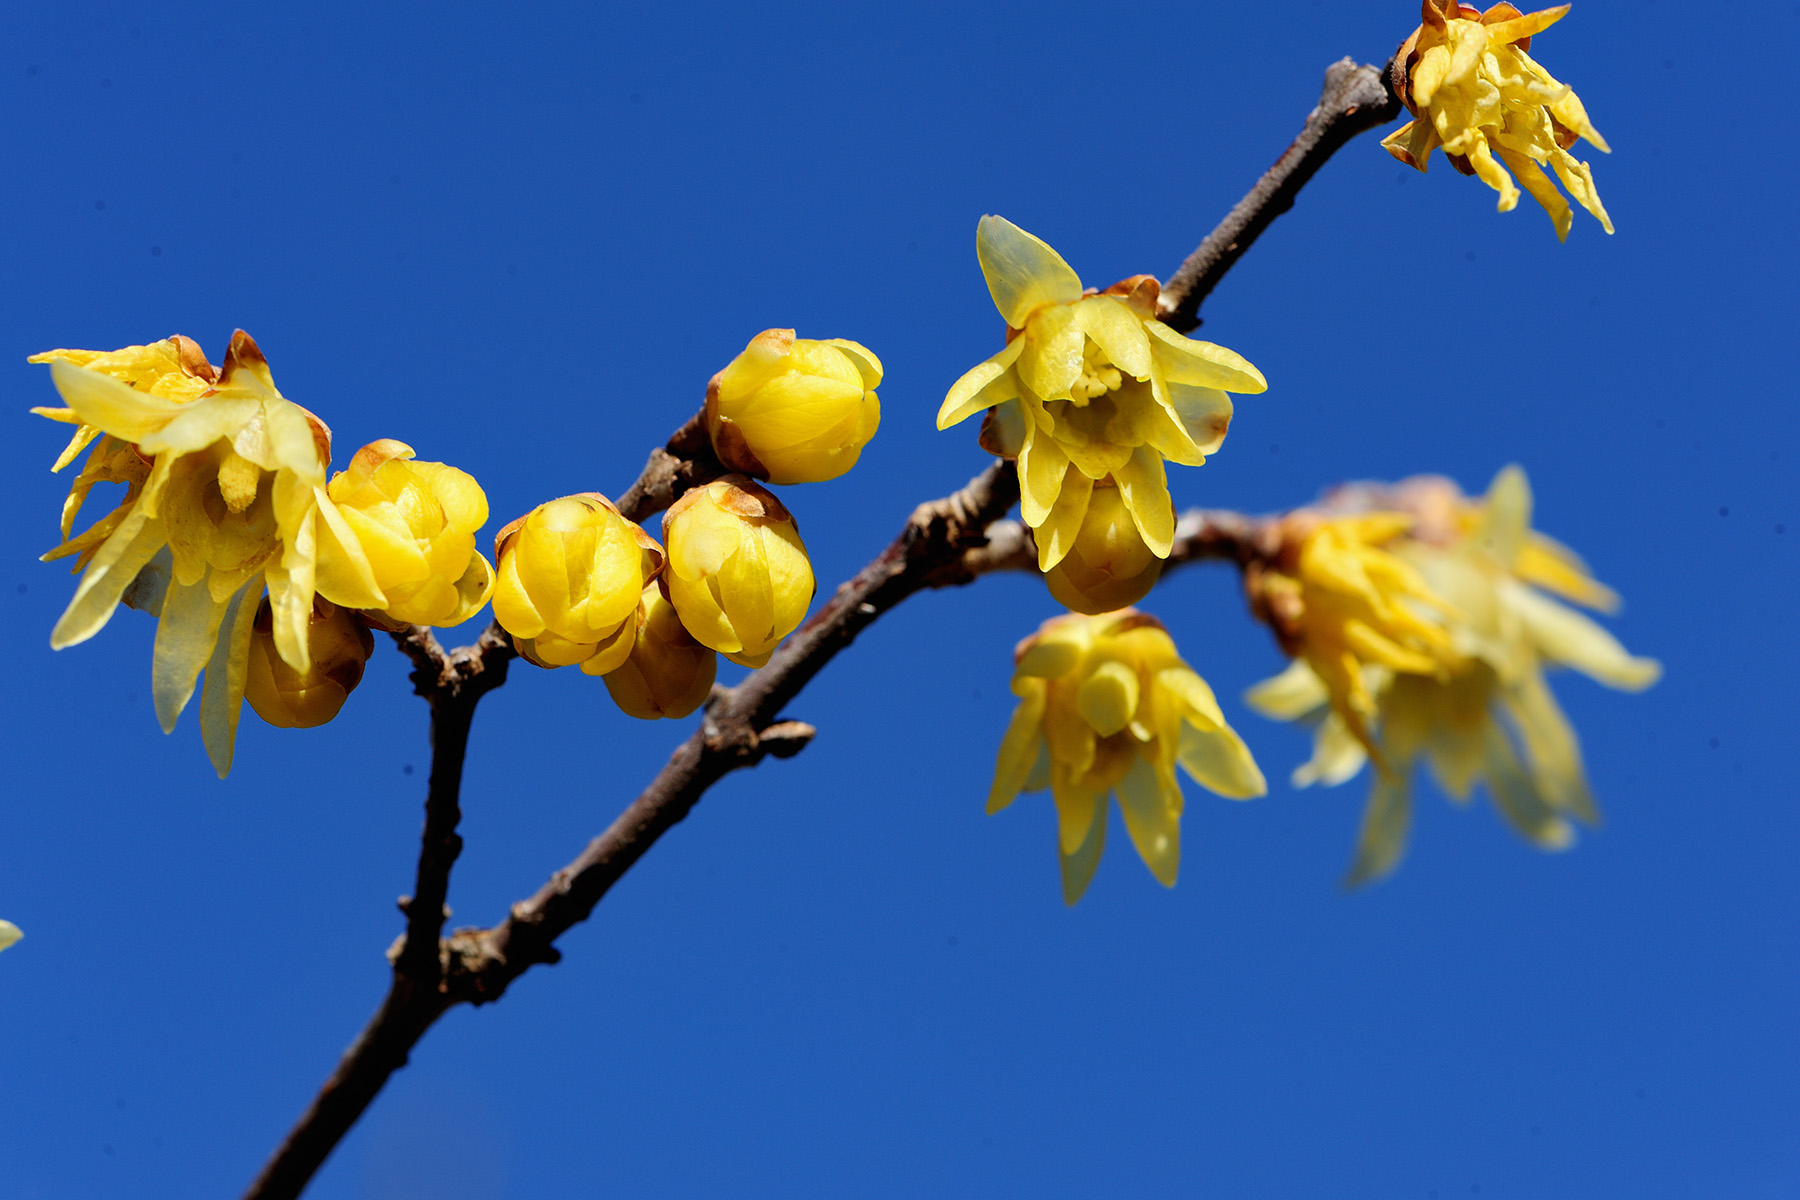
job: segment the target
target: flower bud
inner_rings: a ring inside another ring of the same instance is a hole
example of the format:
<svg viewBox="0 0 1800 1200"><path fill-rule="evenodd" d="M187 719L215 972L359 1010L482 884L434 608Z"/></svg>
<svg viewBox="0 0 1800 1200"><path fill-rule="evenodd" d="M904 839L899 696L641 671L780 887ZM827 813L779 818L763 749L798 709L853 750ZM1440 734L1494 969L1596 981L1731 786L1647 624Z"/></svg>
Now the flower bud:
<svg viewBox="0 0 1800 1200"><path fill-rule="evenodd" d="M262 600L253 624L244 695L255 712L268 724L283 728L311 728L331 721L360 681L374 646L372 634L352 612L317 596L306 628L310 663L305 671L294 670L276 650L273 633L273 614L268 599Z"/></svg>
<svg viewBox="0 0 1800 1200"><path fill-rule="evenodd" d="M791 514L770 492L742 476L728 476L686 494L665 513L664 535L668 548L667 593L683 624L696 640L744 666L762 667L780 640L800 625L816 589L815 578Z"/></svg>
<svg viewBox="0 0 1800 1200"><path fill-rule="evenodd" d="M687 632L674 608L655 582L645 587L640 602L639 630L629 656L623 664L602 678L612 698L626 714L642 719L677 718L692 714L708 697L716 676L716 653L699 643Z"/></svg>
<svg viewBox="0 0 1800 1200"><path fill-rule="evenodd" d="M1148 594L1160 576L1164 561L1147 546L1117 488L1108 482L1094 488L1076 538L1065 554L1044 575L1052 597L1074 612L1093 616L1126 608ZM1048 529L1039 529L1038 537L1045 539Z"/></svg>
<svg viewBox="0 0 1800 1200"><path fill-rule="evenodd" d="M707 427L717 456L731 469L781 485L835 479L855 465L861 449L878 430L880 411L875 389L883 377L880 361L860 344L842 339L796 339L793 330L771 329L760 334L709 384L706 403Z"/></svg>
<svg viewBox="0 0 1800 1200"><path fill-rule="evenodd" d="M629 656L636 633L642 589L663 568L663 549L637 525L623 517L609 500L593 492L550 501L503 528L496 539L497 578L492 600L496 620L511 635L522 656L542 667L557 667L581 663L589 674L601 674L616 669Z"/></svg>
<svg viewBox="0 0 1800 1200"><path fill-rule="evenodd" d="M398 623L449 626L464 622L485 604L493 587L493 570L475 548L475 532L489 517L484 492L471 476L447 464L413 462L413 448L395 440L383 439L364 446L330 482L327 493L355 534L370 564L376 584L386 598L385 616Z"/></svg>

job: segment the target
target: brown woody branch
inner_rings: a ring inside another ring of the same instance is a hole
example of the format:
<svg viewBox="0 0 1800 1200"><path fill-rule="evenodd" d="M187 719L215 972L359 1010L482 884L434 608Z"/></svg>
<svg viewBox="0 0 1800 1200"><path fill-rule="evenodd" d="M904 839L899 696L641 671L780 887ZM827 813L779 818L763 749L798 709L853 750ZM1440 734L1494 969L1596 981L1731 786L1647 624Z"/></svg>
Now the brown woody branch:
<svg viewBox="0 0 1800 1200"><path fill-rule="evenodd" d="M1358 134L1390 122L1400 114L1401 106L1389 87L1388 71L1345 58L1327 69L1320 99L1291 145L1185 261L1162 290L1159 306L1163 321L1184 334L1200 325L1199 306L1246 250L1274 219L1290 209L1302 187L1337 150Z"/></svg>
<svg viewBox="0 0 1800 1200"><path fill-rule="evenodd" d="M393 980L379 1009L248 1191L244 1200L295 1198L431 1025L455 1003L490 1003L532 965L557 962L556 938L587 917L615 882L723 776L772 756L786 758L803 749L815 732L803 722L780 719L780 712L827 663L882 614L919 590L966 584L993 570L1035 570L1035 552L1024 527L1001 519L1019 496L1014 465L996 462L959 492L919 507L894 542L777 649L770 662L735 688L714 690L700 726L631 805L579 855L492 929L470 928L442 937L449 873L461 849L459 791L470 723L479 698L502 683L515 650L495 623L473 645L445 652L428 629L414 627L394 636L415 664L414 686L432 708L433 761L415 893L401 902L408 928L391 953ZM1399 112L1380 71L1345 60L1328 68L1323 96L1296 141L1183 265L1162 292L1163 320L1181 331L1196 327L1200 302L1331 154L1356 134L1392 119ZM639 523L667 507L683 492L721 474L700 413L651 454L640 477L619 499L620 512ZM1268 541L1267 521L1233 514L1193 512L1180 522L1170 566L1204 560L1251 561Z"/></svg>

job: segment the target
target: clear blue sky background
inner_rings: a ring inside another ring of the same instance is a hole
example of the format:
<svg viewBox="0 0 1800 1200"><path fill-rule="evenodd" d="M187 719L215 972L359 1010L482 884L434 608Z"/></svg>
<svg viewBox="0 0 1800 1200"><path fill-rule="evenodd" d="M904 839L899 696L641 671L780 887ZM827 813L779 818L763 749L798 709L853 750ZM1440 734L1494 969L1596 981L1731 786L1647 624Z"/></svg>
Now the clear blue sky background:
<svg viewBox="0 0 1800 1200"><path fill-rule="evenodd" d="M1581 213L1566 247L1530 202L1502 217L1477 181L1401 169L1368 136L1338 156L1212 298L1205 331L1267 372L1213 463L1171 475L1178 502L1264 511L1304 502L1331 481L1439 470L1478 490L1507 461L1529 468L1542 526L1582 550L1630 606L1614 628L1668 675L1638 698L1559 676L1609 822L1568 855L1542 856L1514 838L1485 803L1460 811L1424 791L1410 857L1392 881L1352 895L1336 888L1367 786L1290 790L1306 738L1249 713L1237 696L1281 661L1223 568L1183 573L1151 598L1275 782L1267 799L1236 806L1190 786L1182 882L1165 892L1117 839L1084 903L1062 906L1046 798L982 815L1014 643L1055 610L1037 583L1014 577L910 601L839 658L791 710L821 731L801 757L728 779L500 1006L451 1013L319 1176L319 1199L610 1196L1792 1197L1800 1193L1800 924L1793 750L1797 504L1791 105L1795 7L1584 2L1534 49L1581 93L1616 153L1593 158L1616 238ZM618 492L749 336L770 325L862 340L885 360L884 427L851 477L789 492L825 589L880 549L915 503L958 486L982 465L971 428L933 432L945 387L1000 343L972 248L977 216L997 211L1050 240L1091 283L1171 270L1296 132L1332 59L1384 60L1417 18L1413 4L929 6L9 5L0 83L13 164L1 188L0 389L6 400L0 615L9 631L0 906L29 936L0 959L0 1198L236 1196L379 1001L417 846L427 722L386 645L339 722L307 733L245 723L232 779L212 777L191 714L165 739L148 699L151 621L123 609L97 640L55 655L45 642L73 581L34 556L54 543L62 430L25 413L53 393L27 353L193 335L218 359L234 326L259 338L282 388L335 426L340 457L383 435L476 474L499 522L572 490ZM524 667L481 708L467 778L455 921L492 923L607 823L687 731L618 715L596 680Z"/></svg>

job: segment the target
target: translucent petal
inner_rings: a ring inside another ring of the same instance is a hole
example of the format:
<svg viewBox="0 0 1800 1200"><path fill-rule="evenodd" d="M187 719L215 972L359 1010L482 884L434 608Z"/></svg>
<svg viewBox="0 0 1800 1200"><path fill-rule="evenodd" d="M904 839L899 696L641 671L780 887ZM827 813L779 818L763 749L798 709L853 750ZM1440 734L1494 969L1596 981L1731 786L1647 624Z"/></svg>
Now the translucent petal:
<svg viewBox="0 0 1800 1200"><path fill-rule="evenodd" d="M1035 529L1044 523L1057 499L1069 465L1069 458L1055 440L1039 431L1033 430L1028 435L1017 460L1021 492L1021 515L1026 525Z"/></svg>
<svg viewBox="0 0 1800 1200"><path fill-rule="evenodd" d="M1020 385L1041 401L1070 398L1072 386L1083 372L1086 339L1073 306L1064 305L1043 310L1034 316L1025 334L1014 340L1025 343L1015 367Z"/></svg>
<svg viewBox="0 0 1800 1200"><path fill-rule="evenodd" d="M1532 517L1532 495L1525 472L1516 465L1507 465L1495 476L1484 498L1481 521L1474 534L1475 538L1504 565L1510 567L1518 556L1530 529Z"/></svg>
<svg viewBox="0 0 1800 1200"><path fill-rule="evenodd" d="M1484 773L1490 793L1502 814L1522 836L1544 850L1563 850L1573 845L1575 838L1574 827L1553 809L1530 776L1525 772L1510 741L1497 725L1489 724L1484 737Z"/></svg>
<svg viewBox="0 0 1800 1200"><path fill-rule="evenodd" d="M1546 660L1574 668L1599 681L1623 690L1638 691L1653 685L1661 675L1661 667L1657 660L1632 656L1608 631L1586 616L1541 593L1510 583L1503 592L1507 606L1520 617L1531 639Z"/></svg>
<svg viewBox="0 0 1800 1200"><path fill-rule="evenodd" d="M1023 338L1014 338L1004 350L967 372L953 385L940 408L937 419L937 428L942 431L978 412L1016 397L1018 393L1017 381L1010 369L1026 346Z"/></svg>
<svg viewBox="0 0 1800 1200"><path fill-rule="evenodd" d="M1160 558L1167 558L1172 548L1175 522L1172 500L1168 491L1162 457L1148 446L1138 446L1129 462L1114 474L1120 493L1146 545Z"/></svg>
<svg viewBox="0 0 1800 1200"><path fill-rule="evenodd" d="M1042 525L1034 530L1038 551L1039 570L1047 572L1063 560L1078 538L1088 509L1095 482L1078 470L1071 469L1066 472L1055 502Z"/></svg>
<svg viewBox="0 0 1800 1200"><path fill-rule="evenodd" d="M977 229L977 255L992 297L1001 315L1012 328L1023 328L1032 312L1046 305L1067 304L1080 299L1083 289L1079 277L1047 243L997 215L982 216Z"/></svg>
<svg viewBox="0 0 1800 1200"><path fill-rule="evenodd" d="M1059 854L1065 903L1071 906L1078 902L1091 883L1104 850L1106 827L1106 810L1103 796L1087 800L1092 814L1086 825L1086 834L1074 851L1065 851L1059 844ZM1058 800L1059 814L1063 803Z"/></svg>
<svg viewBox="0 0 1800 1200"><path fill-rule="evenodd" d="M1140 380L1149 379L1151 372L1151 343L1145 332L1146 321L1135 313L1123 299L1113 296L1086 297L1072 307L1076 322L1095 343L1108 361L1121 370Z"/></svg>
<svg viewBox="0 0 1800 1200"><path fill-rule="evenodd" d="M1529 672L1501 695L1502 703L1517 732L1525 750L1528 769L1550 807L1591 824L1598 823L1598 812L1589 789L1575 733L1540 672Z"/></svg>
<svg viewBox="0 0 1800 1200"><path fill-rule="evenodd" d="M167 425L186 406L138 391L116 378L59 361L51 361L50 367L54 385L81 421L129 442L141 442Z"/></svg>
<svg viewBox="0 0 1800 1200"><path fill-rule="evenodd" d="M1165 886L1173 887L1177 877L1180 853L1179 834L1179 804L1169 803L1153 765L1141 756L1135 759L1117 789L1121 812L1129 835L1140 856L1155 878Z"/></svg>
<svg viewBox="0 0 1800 1200"><path fill-rule="evenodd" d="M200 724L203 743L219 778L227 778L233 762L235 738L248 675L248 664L255 619L263 587L262 578L258 576L238 591L228 603L221 631L206 667L200 710Z"/></svg>
<svg viewBox="0 0 1800 1200"><path fill-rule="evenodd" d="M212 656L222 620L230 604L214 599L205 579L191 586L172 585L165 598L154 645L152 682L155 711L165 734L172 731L179 715L193 693L202 668Z"/></svg>
<svg viewBox="0 0 1800 1200"><path fill-rule="evenodd" d="M1295 659L1282 673L1256 684L1245 692L1245 702L1263 715L1280 720L1301 720L1328 704L1329 691L1310 666L1302 659Z"/></svg>
<svg viewBox="0 0 1800 1200"><path fill-rule="evenodd" d="M1203 456L1216 453L1227 435L1234 411L1233 401L1224 390L1179 383L1169 383L1168 392L1179 423Z"/></svg>
<svg viewBox="0 0 1800 1200"><path fill-rule="evenodd" d="M1311 759L1292 773L1291 782L1297 788L1319 783L1329 786L1340 785L1356 775L1368 760L1367 751L1338 713L1328 713L1315 732L1314 747Z"/></svg>
<svg viewBox="0 0 1800 1200"><path fill-rule="evenodd" d="M1410 781L1406 776L1379 770L1362 818L1352 863L1344 881L1345 887L1357 887L1391 873L1404 854L1410 822Z"/></svg>
<svg viewBox="0 0 1800 1200"><path fill-rule="evenodd" d="M167 542L164 524L134 509L101 547L89 565L68 607L53 629L50 640L53 649L60 649L83 642L99 631L110 618L121 596L140 571Z"/></svg>
<svg viewBox="0 0 1800 1200"><path fill-rule="evenodd" d="M1153 354L1168 383L1182 383L1245 394L1257 394L1266 391L1267 383L1261 372L1237 353L1215 344L1185 337L1159 321L1143 323L1143 328L1151 335Z"/></svg>
<svg viewBox="0 0 1800 1200"><path fill-rule="evenodd" d="M987 812L994 813L1008 806L1024 788L1038 760L1045 752L1042 722L1047 690L1041 685L1026 692L1012 715L998 752L995 775L987 801Z"/></svg>
<svg viewBox="0 0 1800 1200"><path fill-rule="evenodd" d="M1267 793L1266 780L1243 741L1227 724L1210 729L1191 722L1184 723L1180 733L1178 761L1191 777L1216 794L1233 799L1247 799L1261 796Z"/></svg>

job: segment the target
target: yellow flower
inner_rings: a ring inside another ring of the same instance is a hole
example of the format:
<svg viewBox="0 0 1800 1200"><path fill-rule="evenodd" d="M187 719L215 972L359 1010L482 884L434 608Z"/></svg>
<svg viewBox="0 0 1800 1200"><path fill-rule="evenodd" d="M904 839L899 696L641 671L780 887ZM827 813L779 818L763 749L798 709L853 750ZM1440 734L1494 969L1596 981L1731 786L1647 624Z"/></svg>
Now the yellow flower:
<svg viewBox="0 0 1800 1200"><path fill-rule="evenodd" d="M1040 570L1054 568L1078 536L1094 485L1111 477L1143 540L1158 558L1169 555L1174 529L1173 506L1167 487L1163 460L1198 466L1222 444L1234 409L1227 392L1260 393L1266 380L1252 365L1228 349L1180 336L1157 319L1158 282L1145 274L1127 279L1098 294L1085 294L1079 277L1049 245L998 216L984 216L978 226L977 253L992 296L1009 329L1006 348L966 374L951 388L937 416L941 430L984 410L993 410L983 428L983 444L994 453L1018 460L1024 522L1037 531Z"/></svg>
<svg viewBox="0 0 1800 1200"><path fill-rule="evenodd" d="M1379 750L1387 768L1377 770L1347 882L1353 885L1390 873L1404 852L1410 819L1411 777L1421 758L1449 796L1464 802L1477 782L1483 783L1502 814L1526 838L1544 849L1564 849L1574 841L1573 819L1592 824L1598 820L1575 735L1544 679L1545 667L1568 666L1614 688L1636 691L1652 685L1661 672L1656 661L1631 656L1609 632L1547 593L1608 610L1617 602L1569 551L1530 529L1531 496L1523 471L1511 466L1499 474L1482 503L1461 505L1460 520L1448 522L1443 541L1414 540L1394 547L1418 569L1427 586L1450 605L1449 632L1460 661L1441 677L1372 668ZM1253 689L1248 700L1268 716L1317 722L1313 760L1294 773L1295 785L1343 783L1358 772L1368 756L1341 716L1329 706L1329 689L1302 659L1285 672Z"/></svg>
<svg viewBox="0 0 1800 1200"><path fill-rule="evenodd" d="M1095 486L1079 532L1066 554L1044 574L1050 593L1064 606L1079 614L1098 615L1126 608L1146 596L1160 576L1164 562L1143 541L1116 487L1106 484Z"/></svg>
<svg viewBox="0 0 1800 1200"><path fill-rule="evenodd" d="M235 333L219 378L194 396L188 395L210 370L174 340L176 365L137 387L116 373L72 361L85 352L59 351L48 356L53 380L69 407L33 411L108 434L94 454L123 463L126 446L149 467L116 511L100 523L105 538L78 548L86 569L70 605L52 632L51 645L57 649L83 642L103 627L123 596L159 617L153 661L153 698L163 728L170 731L206 669L207 681L201 708L202 739L220 776L228 772L257 602L266 584L273 610L272 638L283 661L304 674L309 665L306 633L316 595L355 608L379 606L380 595L357 541L325 491L330 432L316 418L278 393L260 350L246 333Z"/></svg>
<svg viewBox="0 0 1800 1200"><path fill-rule="evenodd" d="M708 697L716 677L716 653L693 639L657 583L646 585L640 601L639 631L628 659L602 679L616 704L629 715L642 719L677 718L692 714Z"/></svg>
<svg viewBox="0 0 1800 1200"><path fill-rule="evenodd" d="M43 364L58 361L95 371L123 382L137 390L176 403L187 403L199 398L218 381L218 371L208 361L197 343L179 334L159 342L107 352L85 350L57 349L28 357L28 363ZM59 471L102 432L98 426L82 423L68 446L51 469ZM72 513L65 513L65 537ZM44 415L63 410L32 410Z"/></svg>
<svg viewBox="0 0 1800 1200"><path fill-rule="evenodd" d="M1442 620L1447 608L1414 567L1384 547L1406 533L1414 521L1408 514L1379 512L1336 518L1302 510L1281 522L1282 544L1271 566L1252 565L1245 580L1259 618L1269 624L1286 654L1305 661L1326 688L1332 708L1353 737L1380 760L1370 730L1377 712L1367 679L1372 668L1444 678L1460 660Z"/></svg>
<svg viewBox="0 0 1800 1200"><path fill-rule="evenodd" d="M337 715L348 696L360 682L375 645L370 631L351 611L317 599L308 626L309 666L299 672L282 659L273 644L271 610L267 602L259 606L255 618L244 693L253 710L268 724L284 728L312 728L327 723Z"/></svg>
<svg viewBox="0 0 1800 1200"><path fill-rule="evenodd" d="M1183 796L1174 771L1177 763L1195 780L1220 795L1240 799L1263 795L1267 786L1247 748L1225 720L1208 685L1181 660L1165 628L1154 618L1130 609L1100 617L1071 615L1052 619L1018 647L1012 689L1021 701L1003 738L987 807L990 813L1006 808L1020 792L1050 789L1058 814L1058 843L1065 900L1074 905L1090 883L1104 847L1108 794L1116 794L1128 833L1146 865L1159 881L1171 887L1177 876Z"/></svg>
<svg viewBox="0 0 1800 1200"><path fill-rule="evenodd" d="M496 542L497 580L491 597L496 620L513 638L522 655L539 666L552 667L580 664L584 673L601 676L619 667L630 654L638 626L640 597L645 585L661 571L665 557L658 543L603 496L589 492L544 503L500 530Z"/></svg>
<svg viewBox="0 0 1800 1200"><path fill-rule="evenodd" d="M6 949L19 941L24 936L21 930L10 921L0 920L0 950Z"/></svg>
<svg viewBox="0 0 1800 1200"><path fill-rule="evenodd" d="M1597 194L1589 165L1576 159L1568 150L1581 137L1603 152L1610 152L1573 90L1553 78L1527 54L1531 39L1569 12L1569 4L1524 15L1510 3L1497 4L1482 13L1451 0L1423 0L1423 23L1402 45L1395 58L1396 92L1416 118L1381 143L1399 160L1424 172L1433 149L1441 146L1457 171L1477 176L1499 193L1498 211L1507 212L1517 206L1520 185L1550 214L1559 239L1565 241L1573 222L1571 207L1542 168L1549 165L1568 191L1611 234L1614 228Z"/></svg>
<svg viewBox="0 0 1800 1200"><path fill-rule="evenodd" d="M382 611L395 622L449 627L468 619L486 603L493 588L493 570L476 550L475 533L489 516L485 493L471 476L446 464L413 462L414 449L393 439L382 439L359 449L346 470L333 477L327 490L362 546L384 600Z"/></svg>
<svg viewBox="0 0 1800 1200"><path fill-rule="evenodd" d="M880 361L861 344L843 339L796 339L794 330L770 329L754 337L745 350L711 380L707 391L705 420L719 460L732 469L780 485L835 479L855 465L861 450L877 431L881 410L875 390L883 377Z"/></svg>
<svg viewBox="0 0 1800 1200"><path fill-rule="evenodd" d="M790 512L769 492L744 476L730 475L684 494L664 515L664 538L668 548L667 593L685 628L702 644L749 668L765 665L778 642L801 624L816 589L812 568Z"/></svg>

